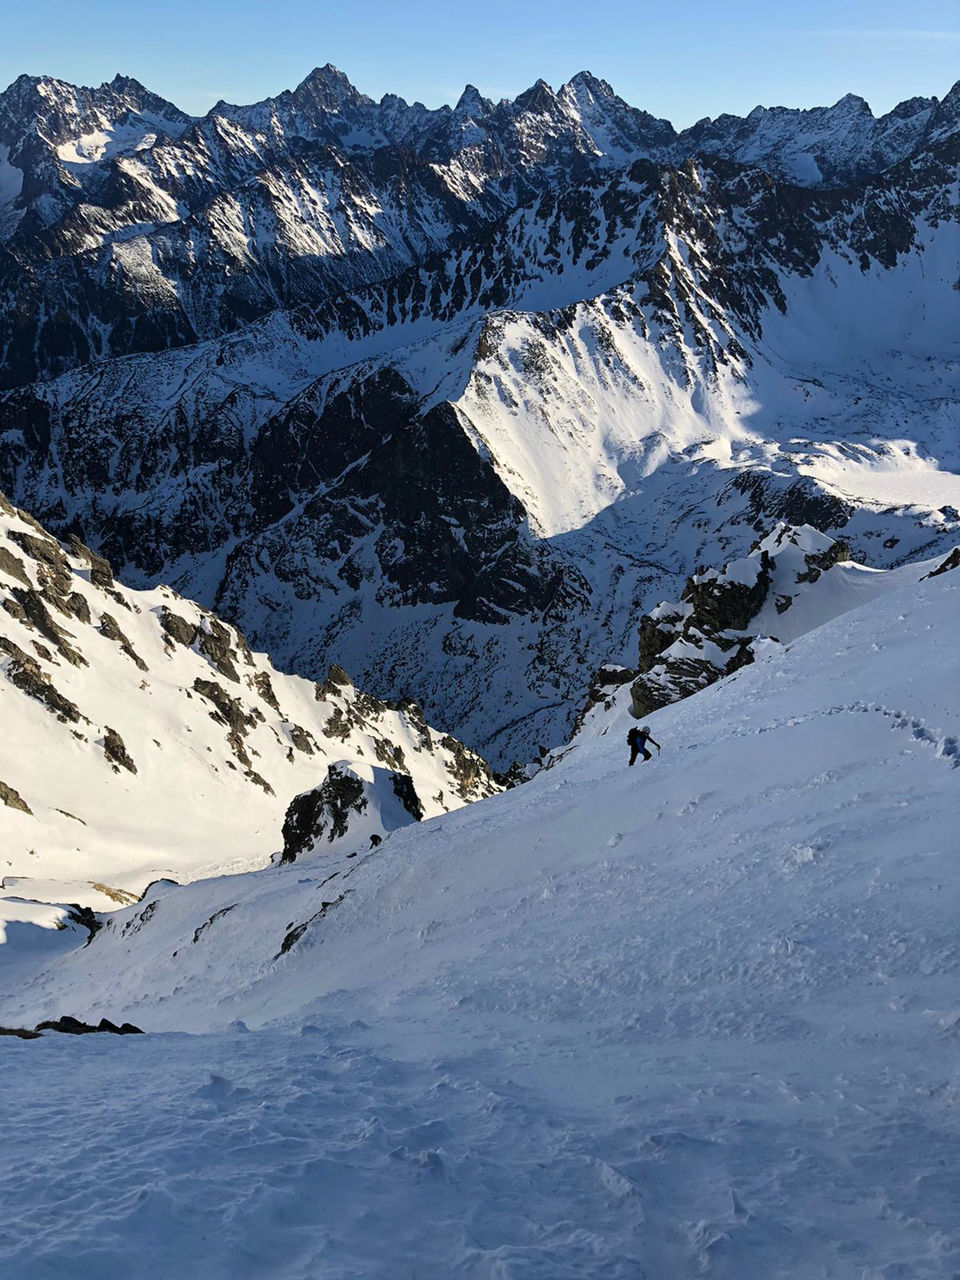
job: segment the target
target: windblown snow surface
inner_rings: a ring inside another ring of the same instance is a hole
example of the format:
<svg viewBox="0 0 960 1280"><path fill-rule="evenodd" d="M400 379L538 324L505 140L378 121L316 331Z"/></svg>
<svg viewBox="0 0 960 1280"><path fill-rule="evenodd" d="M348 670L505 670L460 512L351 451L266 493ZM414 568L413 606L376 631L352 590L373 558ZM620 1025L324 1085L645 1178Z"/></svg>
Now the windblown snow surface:
<svg viewBox="0 0 960 1280"><path fill-rule="evenodd" d="M772 646L738 674L649 718L664 754L642 768L625 768L626 706L593 717L560 762L523 787L391 835L378 852L348 861L344 853L187 886L155 885L143 902L115 914L93 942L4 987L0 1023L17 1026L58 1012L132 1019L150 1034L2 1040L5 1124L0 1179L0 1272L7 1277L461 1277L762 1277L952 1277L960 1270L957 879L958 571L893 589L785 646ZM305 920L313 921L281 956L282 939Z"/></svg>

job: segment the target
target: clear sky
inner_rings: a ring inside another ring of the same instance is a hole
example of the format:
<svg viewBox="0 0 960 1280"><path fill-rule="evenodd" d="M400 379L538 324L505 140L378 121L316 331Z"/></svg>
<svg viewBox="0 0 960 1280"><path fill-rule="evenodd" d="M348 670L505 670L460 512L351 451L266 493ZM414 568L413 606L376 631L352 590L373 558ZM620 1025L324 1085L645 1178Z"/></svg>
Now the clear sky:
<svg viewBox="0 0 960 1280"><path fill-rule="evenodd" d="M849 91L865 97L878 115L906 97L945 93L960 76L960 3L956 0L688 0L684 3L640 0L398 0L322 1L310 0L126 0L5 0L0 58L0 88L22 73L52 75L75 83L98 84L122 71L189 111L201 115L219 98L245 104L297 85L313 67L332 61L364 92L376 98L389 91L434 106L455 101L466 82L474 83L488 98L512 97L541 77L556 87L582 68L608 80L622 97L683 127L705 115L748 112L754 105L827 106Z"/></svg>

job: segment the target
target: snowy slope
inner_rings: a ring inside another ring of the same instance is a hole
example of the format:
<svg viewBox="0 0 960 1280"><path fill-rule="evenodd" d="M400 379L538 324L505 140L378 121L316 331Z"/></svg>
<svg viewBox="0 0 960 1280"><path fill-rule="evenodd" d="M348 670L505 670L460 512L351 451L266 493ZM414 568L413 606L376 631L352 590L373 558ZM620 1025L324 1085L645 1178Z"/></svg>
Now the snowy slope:
<svg viewBox="0 0 960 1280"><path fill-rule="evenodd" d="M952 1276L960 1260L952 1154L956 1140L956 809L960 688L956 652L960 576L955 570L900 587L767 654L732 678L650 717L664 755L634 771L625 768L625 704L530 785L394 835L368 861L283 868L151 891L148 901L116 915L97 938L0 1003L0 1022L32 1022L48 1012L131 1018L151 1031L212 1033L3 1044L21 1070L10 1072L3 1255L14 1275L36 1277L65 1263L84 1278L123 1250L131 1276L173 1265L185 1276L226 1277L240 1269L279 1276L648 1277ZM102 1146L104 1081L111 1101L111 1149ZM70 1200L45 1186L54 1162ZM280 955L291 920L309 925ZM74 1155L59 1142L68 1105Z"/></svg>
<svg viewBox="0 0 960 1280"><path fill-rule="evenodd" d="M330 765L373 771L388 795L392 778L407 776L422 812L432 817L499 789L484 763L453 739L429 729L415 704L388 705L363 694L337 666L322 685L279 673L234 630L166 587L140 593L114 583L108 565L76 542L64 548L0 496L0 874L0 921L11 917L10 898L77 903L108 910L136 898L150 881L165 876L183 880L264 865L281 848L283 815L293 797L325 782ZM366 837L398 825L373 795L364 815Z"/></svg>

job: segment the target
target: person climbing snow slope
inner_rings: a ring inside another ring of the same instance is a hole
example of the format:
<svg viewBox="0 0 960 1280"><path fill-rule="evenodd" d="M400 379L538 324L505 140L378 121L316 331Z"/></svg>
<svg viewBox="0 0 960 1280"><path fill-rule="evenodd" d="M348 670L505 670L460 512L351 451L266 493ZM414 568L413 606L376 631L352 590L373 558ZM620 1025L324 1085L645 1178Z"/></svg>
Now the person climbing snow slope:
<svg viewBox="0 0 960 1280"><path fill-rule="evenodd" d="M638 754L642 754L644 763L652 758L652 753L646 748L648 742L657 748L658 754L661 750L660 744L651 738L649 725L638 729L635 725L627 734L627 741L631 751L629 762L630 767L634 765Z"/></svg>

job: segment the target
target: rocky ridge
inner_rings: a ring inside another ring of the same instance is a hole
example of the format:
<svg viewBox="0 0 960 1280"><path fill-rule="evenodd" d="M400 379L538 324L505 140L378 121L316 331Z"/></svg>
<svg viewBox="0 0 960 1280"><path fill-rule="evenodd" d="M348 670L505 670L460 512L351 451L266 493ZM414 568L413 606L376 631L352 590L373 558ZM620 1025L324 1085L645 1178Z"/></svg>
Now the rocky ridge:
<svg viewBox="0 0 960 1280"><path fill-rule="evenodd" d="M699 155L762 168L778 180L815 189L842 189L887 169L957 131L959 88L943 98L913 98L876 120L863 100L849 95L830 108L802 111L758 108L744 119L722 116L677 133L669 123L629 106L605 82L584 71L556 92L542 81L512 102L491 103L469 85L455 106L432 111L390 95L375 104L330 65L316 70L295 90L244 108L220 102L202 119L191 118L132 79L120 76L94 90L47 78L22 76L0 95L0 342L5 386L19 385L106 357L185 345L243 327L275 308L310 303L377 283L473 237L523 202L641 160L676 167Z"/></svg>
<svg viewBox="0 0 960 1280"><path fill-rule="evenodd" d="M577 717L575 736L589 718L606 715L624 702L623 686L629 686L627 705L634 719L643 719L662 708L683 699L753 663L760 654L788 645L817 627L904 584L938 576L960 565L960 547L938 562L883 571L853 562L847 543L828 537L808 525L794 527L780 522L768 535L757 540L747 556L728 563L722 569L701 567L688 577L678 602L663 601L639 620L636 663L630 668L606 663L594 675L587 703Z"/></svg>

